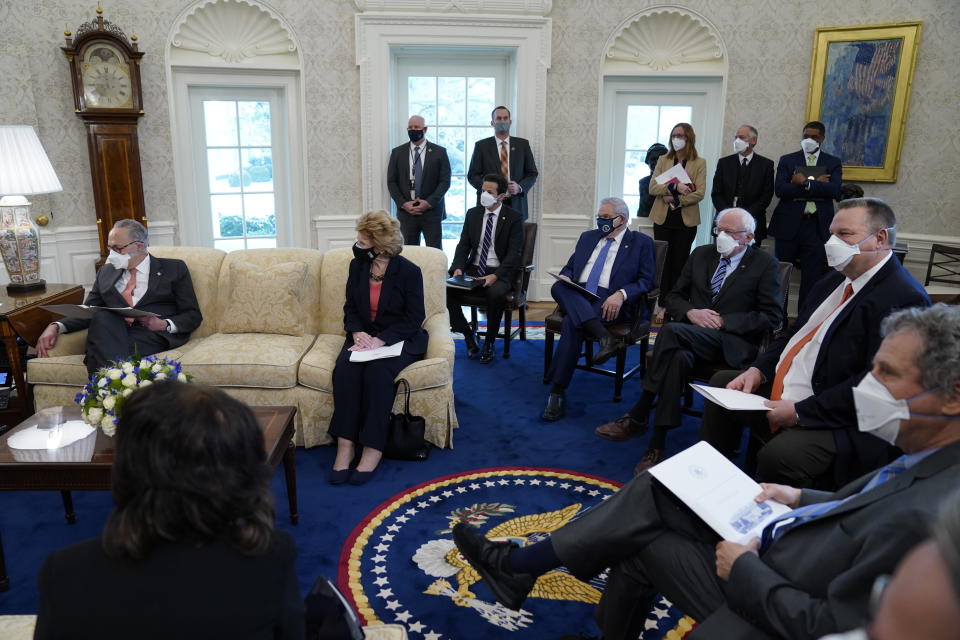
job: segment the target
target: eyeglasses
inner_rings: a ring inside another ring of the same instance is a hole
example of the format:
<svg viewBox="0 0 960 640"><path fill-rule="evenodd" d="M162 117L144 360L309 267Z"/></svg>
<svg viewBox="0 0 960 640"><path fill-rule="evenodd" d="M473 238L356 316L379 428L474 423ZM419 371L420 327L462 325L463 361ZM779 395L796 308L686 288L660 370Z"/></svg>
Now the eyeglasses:
<svg viewBox="0 0 960 640"><path fill-rule="evenodd" d="M742 234L751 233L747 230L739 230L721 229L715 226L713 229L713 235L717 235L721 232L725 232L731 235L738 235Z"/></svg>
<svg viewBox="0 0 960 640"><path fill-rule="evenodd" d="M108 249L119 253L125 248L140 241L135 240L121 246L107 245Z"/></svg>

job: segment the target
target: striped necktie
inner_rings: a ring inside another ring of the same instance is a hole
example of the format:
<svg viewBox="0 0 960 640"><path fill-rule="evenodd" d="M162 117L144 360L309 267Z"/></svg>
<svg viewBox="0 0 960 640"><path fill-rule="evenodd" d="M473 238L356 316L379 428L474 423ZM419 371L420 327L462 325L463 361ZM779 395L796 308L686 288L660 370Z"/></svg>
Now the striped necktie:
<svg viewBox="0 0 960 640"><path fill-rule="evenodd" d="M714 302L718 296L726 275L727 269L730 264L730 259L725 257L720 260L719 265L711 281L711 289L712 293L711 302Z"/></svg>
<svg viewBox="0 0 960 640"><path fill-rule="evenodd" d="M798 525L825 514L834 508L853 498L865 493L873 489L906 470L906 455L903 455L879 470L875 476L857 493L840 500L833 500L800 507L789 512L772 521L764 527L761 538L761 550L766 550L770 544L779 538L787 531Z"/></svg>
<svg viewBox="0 0 960 640"><path fill-rule="evenodd" d="M808 214L815 214L817 210L816 203L812 201L809 201L805 203L804 212ZM816 156L812 154L808 154L806 158L806 166L815 166L816 162Z"/></svg>
<svg viewBox="0 0 960 640"><path fill-rule="evenodd" d="M500 174L508 180L510 179L509 164L507 145L506 141L501 141L499 150L500 158Z"/></svg>
<svg viewBox="0 0 960 640"><path fill-rule="evenodd" d="M480 276L486 275L487 261L493 238L493 223L496 216L489 211L486 215L486 219L484 233L482 239L481 246L477 268L477 275Z"/></svg>

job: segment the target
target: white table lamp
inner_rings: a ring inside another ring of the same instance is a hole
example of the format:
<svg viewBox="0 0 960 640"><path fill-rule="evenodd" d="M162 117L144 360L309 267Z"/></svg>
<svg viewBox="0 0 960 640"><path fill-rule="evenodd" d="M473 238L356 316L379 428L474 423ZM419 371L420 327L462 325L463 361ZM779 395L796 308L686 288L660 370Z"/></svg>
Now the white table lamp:
<svg viewBox="0 0 960 640"><path fill-rule="evenodd" d="M0 252L10 280L7 289L8 293L18 293L45 288L45 282L40 277L40 251L38 231L29 214L30 203L25 196L63 191L62 187L44 150L32 126L26 125L0 126L0 214Z"/></svg>

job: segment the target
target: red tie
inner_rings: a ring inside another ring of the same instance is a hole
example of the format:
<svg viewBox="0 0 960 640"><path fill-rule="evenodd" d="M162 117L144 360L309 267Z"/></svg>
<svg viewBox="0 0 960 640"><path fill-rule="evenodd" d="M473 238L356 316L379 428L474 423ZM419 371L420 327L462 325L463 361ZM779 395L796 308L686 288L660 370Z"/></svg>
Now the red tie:
<svg viewBox="0 0 960 640"><path fill-rule="evenodd" d="M127 270L130 276L127 284L121 294L122 298L126 301L127 305L131 307L133 306L133 292L136 286L136 277L137 273L136 268ZM126 324L132 324L134 319L129 317L125 318Z"/></svg>
<svg viewBox="0 0 960 640"><path fill-rule="evenodd" d="M784 380L796 356L800 351L814 336L826 320L832 316L853 294L852 284L848 284L844 290L841 300L832 312L793 345L777 367L771 391L770 399L776 401L781 399L784 387ZM770 428L775 432L779 427L773 426Z"/></svg>

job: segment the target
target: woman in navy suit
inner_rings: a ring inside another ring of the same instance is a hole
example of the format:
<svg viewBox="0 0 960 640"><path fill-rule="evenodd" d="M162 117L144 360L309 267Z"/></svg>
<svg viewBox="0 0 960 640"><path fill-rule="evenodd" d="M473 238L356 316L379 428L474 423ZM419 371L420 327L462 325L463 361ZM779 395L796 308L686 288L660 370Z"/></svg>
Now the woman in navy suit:
<svg viewBox="0 0 960 640"><path fill-rule="evenodd" d="M353 248L355 257L350 264L344 309L344 326L347 336L333 372L334 411L329 432L337 441L337 453L330 479L330 484L363 484L371 478L381 458L388 434L389 418L395 395L394 379L401 370L425 356L428 338L421 326L425 318L422 275L419 267L399 255L403 245L399 222L383 210L364 214L357 221L357 241ZM350 361L351 353L392 345L402 341L403 349L399 356L360 362ZM357 443L363 448L358 463L353 467Z"/></svg>

